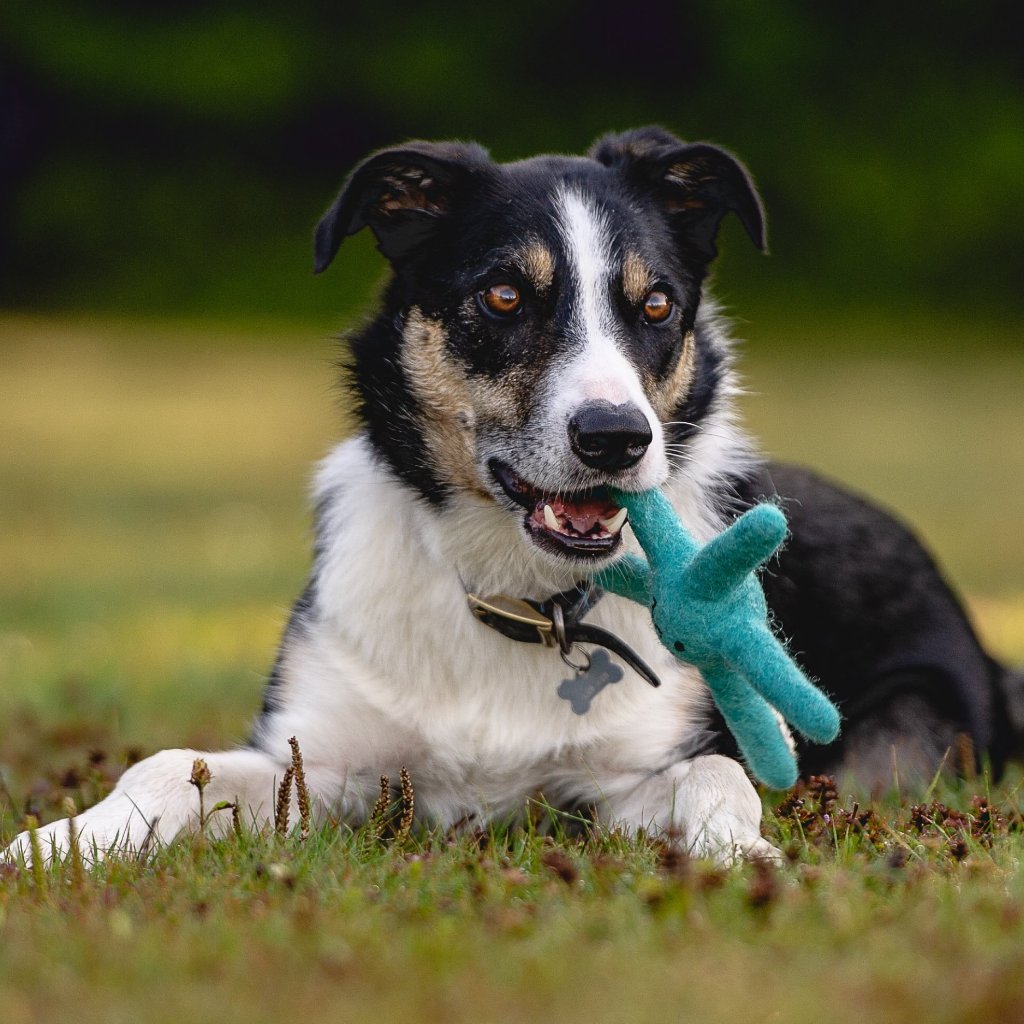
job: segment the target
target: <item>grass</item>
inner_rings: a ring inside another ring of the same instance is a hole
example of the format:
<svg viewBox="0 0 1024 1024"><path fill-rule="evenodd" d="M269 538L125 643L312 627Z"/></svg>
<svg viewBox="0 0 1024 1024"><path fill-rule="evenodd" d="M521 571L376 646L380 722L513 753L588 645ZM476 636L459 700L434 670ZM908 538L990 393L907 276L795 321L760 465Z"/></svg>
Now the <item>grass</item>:
<svg viewBox="0 0 1024 1024"><path fill-rule="evenodd" d="M413 833L391 841L332 825L310 835L193 838L160 852L152 863L111 863L85 875L68 863L44 875L0 873L0 1018L7 1022L234 1020L568 1021L1020 1019L1024 1006L1024 876L1019 812L1021 775L1016 771L995 786L982 777L854 807L851 796L808 788L800 804L766 793L766 834L791 856L779 870L751 866L727 873L674 856L656 843L600 834L579 838L524 829L461 837ZM48 821L69 797L82 807L106 792L126 761L166 745L223 746L246 734L281 625L308 566L308 467L347 426L331 384L329 329L292 327L276 342L263 332L6 318L0 322L4 396L0 409L0 663L0 840L10 837L27 810ZM1024 358L1003 333L974 327L931 349L914 340L891 350L878 341L915 325L846 322L826 354L806 340L810 328L778 319L746 327L747 418L771 451L817 465L885 501L919 526L955 578L992 653L1024 663L1024 444L1017 420Z"/></svg>
<svg viewBox="0 0 1024 1024"><path fill-rule="evenodd" d="M686 860L650 841L628 842L609 834L578 840L542 837L529 829L456 838L415 833L403 842L382 843L368 831L329 827L302 841L270 835L216 841L194 836L161 853L153 864L109 863L84 878L70 865L53 870L39 885L26 874L0 882L0 989L6 1020L29 1021L68 1014L87 1022L147 1019L275 1020L530 1021L541 1019L630 1021L820 1019L823 1012L836 1021L1018 1019L1023 1007L1024 923L1019 814L1000 822L981 804L961 816L934 802L922 809L892 806L866 825L809 790L767 819L768 834L791 853L792 863L781 869L755 865L729 872Z"/></svg>

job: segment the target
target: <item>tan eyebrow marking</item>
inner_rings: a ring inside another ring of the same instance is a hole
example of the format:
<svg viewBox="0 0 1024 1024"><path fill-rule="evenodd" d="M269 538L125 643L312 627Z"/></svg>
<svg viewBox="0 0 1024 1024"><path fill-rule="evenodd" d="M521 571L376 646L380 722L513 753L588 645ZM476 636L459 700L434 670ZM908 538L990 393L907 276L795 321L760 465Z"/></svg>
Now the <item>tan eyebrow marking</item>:
<svg viewBox="0 0 1024 1024"><path fill-rule="evenodd" d="M551 251L544 245L538 241L534 241L518 254L518 261L523 272L538 293L543 294L550 288L553 282L555 270L555 262Z"/></svg>
<svg viewBox="0 0 1024 1024"><path fill-rule="evenodd" d="M639 305L650 290L654 282L653 275L648 266L635 251L630 250L626 253L622 268L622 281L623 291L628 301L635 305Z"/></svg>

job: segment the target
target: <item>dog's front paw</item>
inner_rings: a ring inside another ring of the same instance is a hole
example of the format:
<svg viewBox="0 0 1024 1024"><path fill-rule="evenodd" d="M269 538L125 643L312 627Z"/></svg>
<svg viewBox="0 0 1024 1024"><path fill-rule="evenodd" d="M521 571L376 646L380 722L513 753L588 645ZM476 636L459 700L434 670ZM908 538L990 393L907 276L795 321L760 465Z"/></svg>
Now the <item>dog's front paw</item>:
<svg viewBox="0 0 1024 1024"><path fill-rule="evenodd" d="M711 860L721 866L732 866L747 861L763 860L778 864L784 860L781 852L746 823L721 818L712 822L706 822L701 830L691 837L683 837L688 853L692 856Z"/></svg>
<svg viewBox="0 0 1024 1024"><path fill-rule="evenodd" d="M731 863L737 863L743 861L761 861L776 865L780 865L786 861L781 851L761 836L747 842L734 844L733 857Z"/></svg>
<svg viewBox="0 0 1024 1024"><path fill-rule="evenodd" d="M747 860L762 860L777 865L783 864L787 860L780 850L763 837L759 837L756 841L747 845L742 851L742 856Z"/></svg>
<svg viewBox="0 0 1024 1024"><path fill-rule="evenodd" d="M4 859L16 863L22 861L30 868L38 855L45 866L68 858L74 844L85 863L93 864L110 854L143 856L158 845L161 838L157 830L159 818L155 817L150 821L143 820L141 813L130 801L116 793L95 807L72 819L61 819L38 828L20 833L1 855Z"/></svg>
<svg viewBox="0 0 1024 1024"><path fill-rule="evenodd" d="M71 849L72 841L72 834L69 828L69 819L62 819L33 830L27 830L19 833L7 848L0 855L3 861L16 864L23 863L27 867L32 867L36 850L44 865L64 859Z"/></svg>
<svg viewBox="0 0 1024 1024"><path fill-rule="evenodd" d="M162 751L128 769L110 794L101 802L73 818L64 818L33 830L20 833L1 856L31 866L37 857L46 865L67 858L74 844L85 863L95 863L107 856L144 856L171 839L195 813L197 791L188 779L193 759L191 751Z"/></svg>
<svg viewBox="0 0 1024 1024"><path fill-rule="evenodd" d="M604 810L610 821L629 830L643 828L650 834L660 835L693 857L710 859L721 865L731 865L743 860L767 859L778 862L781 854L760 835L761 801L748 776L737 762L720 755L705 755L677 763L643 780L640 784L606 799Z"/></svg>

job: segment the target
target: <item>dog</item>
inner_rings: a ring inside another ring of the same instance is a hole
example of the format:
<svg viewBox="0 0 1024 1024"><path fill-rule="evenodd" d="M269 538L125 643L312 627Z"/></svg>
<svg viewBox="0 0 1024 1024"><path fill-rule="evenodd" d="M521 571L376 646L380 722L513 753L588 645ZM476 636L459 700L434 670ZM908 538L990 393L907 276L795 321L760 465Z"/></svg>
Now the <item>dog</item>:
<svg viewBox="0 0 1024 1024"><path fill-rule="evenodd" d="M725 861L774 853L760 832L762 804L699 674L662 649L646 608L591 587L589 577L638 547L609 491L661 488L694 535L706 541L759 499L783 504L792 536L761 576L776 628L804 669L841 706L846 724L839 740L822 748L794 738L804 772L831 772L869 787L932 775L953 754L1000 767L1015 743L1007 671L987 656L932 560L902 524L807 470L767 463L743 431L733 405L738 387L729 333L704 287L722 218L734 213L755 247L766 248L763 205L747 169L728 151L649 127L600 138L585 157L544 156L498 165L476 144L415 142L375 153L355 168L315 231L315 271L325 271L345 238L368 227L393 270L377 313L349 339L347 374L360 426L321 463L315 490L315 542L311 575L291 614L250 740L233 751L163 750L128 769L108 798L73 819L37 830L47 858L67 852L72 835L94 856L152 848L199 824L192 762L202 756L210 771L205 806L228 800L256 827L272 818L276 790L297 737L315 815L358 825L371 815L381 777L412 773L419 819L440 830L517 819L539 793L551 813L669 837L692 853ZM28 832L8 847L8 857L31 857Z"/></svg>

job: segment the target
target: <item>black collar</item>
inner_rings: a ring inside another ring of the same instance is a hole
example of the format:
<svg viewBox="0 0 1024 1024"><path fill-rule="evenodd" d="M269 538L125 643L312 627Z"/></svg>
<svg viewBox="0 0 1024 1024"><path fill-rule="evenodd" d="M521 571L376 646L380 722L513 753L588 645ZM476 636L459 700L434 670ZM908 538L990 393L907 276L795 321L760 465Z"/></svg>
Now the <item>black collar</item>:
<svg viewBox="0 0 1024 1024"><path fill-rule="evenodd" d="M522 642L543 643L548 646L559 644L555 624L557 605L564 623L574 626L585 616L603 595L603 591L588 582L583 582L570 589L553 595L543 601L515 598L497 594L482 599L473 594L467 594L471 610L480 621L511 639Z"/></svg>
<svg viewBox="0 0 1024 1024"><path fill-rule="evenodd" d="M580 643L601 646L615 653L653 686L660 686L660 680L650 667L618 636L602 628L582 621L603 595L603 591L588 581L541 601L515 598L500 594L482 598L472 594L467 594L470 609L478 620L510 639L520 642L537 643L559 648L564 660L575 667L567 658L573 646Z"/></svg>

